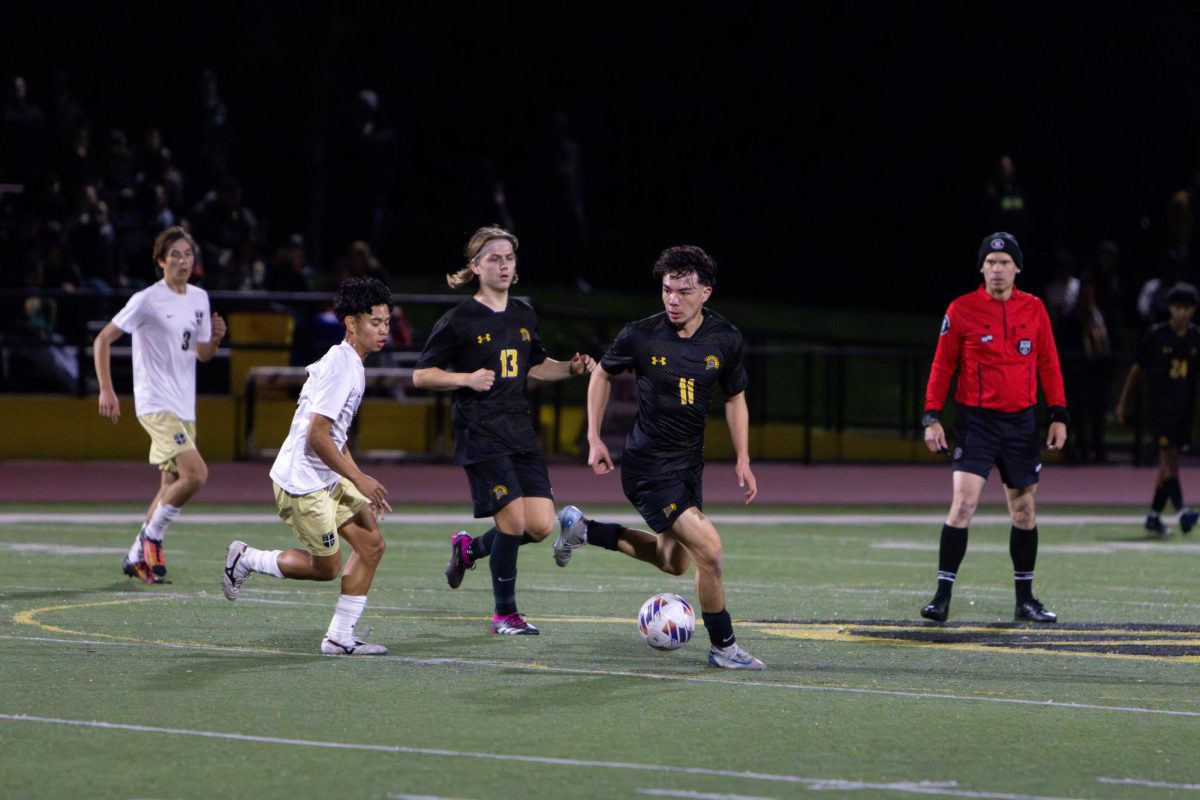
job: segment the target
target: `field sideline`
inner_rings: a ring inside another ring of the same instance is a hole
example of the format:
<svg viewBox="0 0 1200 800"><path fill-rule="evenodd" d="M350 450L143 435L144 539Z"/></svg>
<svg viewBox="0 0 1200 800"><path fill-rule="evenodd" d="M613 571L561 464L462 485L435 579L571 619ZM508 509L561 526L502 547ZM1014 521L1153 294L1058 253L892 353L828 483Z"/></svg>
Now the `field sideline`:
<svg viewBox="0 0 1200 800"><path fill-rule="evenodd" d="M119 561L140 515L136 505L0 506L0 682L0 761L5 797L209 798L213 797L514 798L780 798L800 796L1022 798L1193 798L1200 786L1195 754L1200 735L1200 602L1194 591L1200 540L1180 535L1164 541L1143 538L1137 507L1044 514L1036 593L1064 620L1059 626L1014 625L1006 520L993 512L975 524L949 625L929 625L915 613L932 588L940 509L912 507L848 514L723 506L708 509L726 538L728 601L740 642L770 665L762 674L729 673L706 667L704 632L677 653L656 653L639 642L632 620L644 597L664 589L695 598L690 579L666 576L616 554L584 548L566 569L555 568L546 543L522 548L519 583L522 610L544 631L541 637L498 638L485 632L491 589L485 565L452 592L442 578L450 529L481 529L456 506L422 506L391 515L383 524L389 546L363 620L391 653L379 658L328 658L315 653L337 588L253 577L237 604L221 597L218 578L225 545L235 535L268 547L289 547L289 531L262 506L197 504L171 530L167 542L171 584L148 588L119 576ZM632 522L626 508L600 508Z"/></svg>

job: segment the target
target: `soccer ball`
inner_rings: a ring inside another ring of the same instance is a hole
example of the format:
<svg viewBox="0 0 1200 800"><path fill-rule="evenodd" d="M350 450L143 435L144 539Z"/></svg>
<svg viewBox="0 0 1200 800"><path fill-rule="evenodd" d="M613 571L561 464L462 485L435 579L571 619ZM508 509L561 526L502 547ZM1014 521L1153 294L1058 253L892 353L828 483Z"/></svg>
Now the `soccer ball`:
<svg viewBox="0 0 1200 800"><path fill-rule="evenodd" d="M643 604L638 617L638 630L642 638L650 647L661 650L674 650L688 642L695 630L695 614L689 603L681 596L671 593L660 593L650 598Z"/></svg>

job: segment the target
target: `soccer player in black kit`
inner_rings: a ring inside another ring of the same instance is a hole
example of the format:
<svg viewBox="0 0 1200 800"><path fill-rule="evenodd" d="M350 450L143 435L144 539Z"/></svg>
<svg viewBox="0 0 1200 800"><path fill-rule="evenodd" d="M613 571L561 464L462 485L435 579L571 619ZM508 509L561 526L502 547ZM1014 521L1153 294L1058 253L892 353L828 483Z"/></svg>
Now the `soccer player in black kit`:
<svg viewBox="0 0 1200 800"><path fill-rule="evenodd" d="M1187 285L1176 285L1168 294L1169 319L1148 330L1140 345L1121 393L1115 412L1117 422L1124 422L1133 391L1144 374L1147 379L1150 411L1148 423L1159 448L1159 466L1152 503L1144 525L1145 529L1162 537L1171 532L1160 516L1169 498L1179 515L1179 524L1185 534L1191 531L1200 518L1200 514L1184 504L1179 477L1179 453L1189 450L1196 395L1197 372L1200 367L1200 330L1191 322L1197 303L1196 291Z"/></svg>
<svg viewBox="0 0 1200 800"><path fill-rule="evenodd" d="M723 552L719 533L702 511L703 435L711 398L718 388L726 395L725 412L736 456L735 474L749 504L757 494L756 481L749 465L748 440L749 419L745 391L748 381L743 361L743 334L721 316L703 307L715 285L716 263L701 249L692 245L665 249L655 264L653 274L660 283L665 312L626 325L591 376L587 398L589 462L597 476L612 472L614 462L600 435L614 374L632 369L637 379L638 413L626 441L621 472L623 492L655 533L587 519L575 506L565 507L559 516L561 531L554 544L555 561L565 567L573 550L585 543L624 553L647 562L672 575L683 575L693 561L696 566L695 584L703 619L711 641L708 663L719 668L760 670L766 667L737 644L725 603L722 574Z"/></svg>
<svg viewBox="0 0 1200 800"><path fill-rule="evenodd" d="M509 296L509 288L517 281L517 237L497 225L476 230L465 247L466 266L446 277L452 289L476 284L475 294L446 313L434 326L413 373L416 388L453 392L454 461L466 469L476 518L494 517L494 528L474 539L463 530L452 536L452 557L445 573L451 589L460 586L465 571L474 567L476 559L490 557L495 606L490 631L505 635L535 635L540 632L518 613L515 594L517 552L521 544L544 539L555 526L553 493L525 394L527 379L550 382L590 372L596 364L589 356L576 353L569 362L549 359L540 341L536 314L527 303Z"/></svg>

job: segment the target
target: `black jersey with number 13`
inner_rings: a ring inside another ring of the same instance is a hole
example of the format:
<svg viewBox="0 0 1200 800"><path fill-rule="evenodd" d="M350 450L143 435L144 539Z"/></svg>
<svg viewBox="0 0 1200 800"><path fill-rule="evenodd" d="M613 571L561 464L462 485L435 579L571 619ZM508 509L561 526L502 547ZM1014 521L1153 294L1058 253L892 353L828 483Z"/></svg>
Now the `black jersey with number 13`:
<svg viewBox="0 0 1200 800"><path fill-rule="evenodd" d="M470 297L442 316L432 331L415 368L434 367L467 374L485 368L496 373L492 388L482 393L463 387L453 392L453 424L456 440L454 461L458 464L472 464L521 451L536 452L539 448L525 392L528 370L547 359L539 336L536 315L529 304L510 296L505 311L497 312Z"/></svg>
<svg viewBox="0 0 1200 800"><path fill-rule="evenodd" d="M627 437L623 460L626 467L657 473L688 469L703 462L703 434L714 389L719 385L727 398L743 392L748 382L743 362L743 338L740 330L716 313L704 308L702 322L690 338L681 338L671 325L665 312L628 324L619 335L601 361L601 367L612 375L632 368L637 378L638 413L634 426Z"/></svg>

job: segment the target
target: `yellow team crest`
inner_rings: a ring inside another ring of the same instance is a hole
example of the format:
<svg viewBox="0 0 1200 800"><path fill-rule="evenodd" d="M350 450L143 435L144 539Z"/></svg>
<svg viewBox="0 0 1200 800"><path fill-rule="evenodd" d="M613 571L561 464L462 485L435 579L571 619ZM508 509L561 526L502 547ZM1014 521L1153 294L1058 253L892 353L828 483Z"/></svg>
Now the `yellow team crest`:
<svg viewBox="0 0 1200 800"><path fill-rule="evenodd" d="M660 365L665 366L667 362L666 356L651 356L651 365L653 366Z"/></svg>
<svg viewBox="0 0 1200 800"><path fill-rule="evenodd" d="M531 335L528 329L522 326L519 330L521 341L527 342L531 341Z"/></svg>
<svg viewBox="0 0 1200 800"><path fill-rule="evenodd" d="M720 360L718 356L712 354L705 356L705 370L716 370L720 368Z"/></svg>
<svg viewBox="0 0 1200 800"><path fill-rule="evenodd" d="M669 518L677 509L677 503L672 503L662 509L663 516Z"/></svg>
<svg viewBox="0 0 1200 800"><path fill-rule="evenodd" d="M502 484L498 484L492 487L492 492L495 498L499 500L508 494L508 490L506 486Z"/></svg>
<svg viewBox="0 0 1200 800"><path fill-rule="evenodd" d="M492 338L490 332L478 335L477 336L477 343L482 344L486 342L491 342Z"/></svg>

